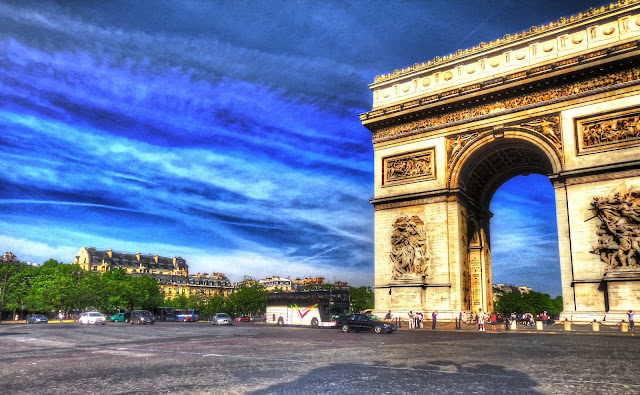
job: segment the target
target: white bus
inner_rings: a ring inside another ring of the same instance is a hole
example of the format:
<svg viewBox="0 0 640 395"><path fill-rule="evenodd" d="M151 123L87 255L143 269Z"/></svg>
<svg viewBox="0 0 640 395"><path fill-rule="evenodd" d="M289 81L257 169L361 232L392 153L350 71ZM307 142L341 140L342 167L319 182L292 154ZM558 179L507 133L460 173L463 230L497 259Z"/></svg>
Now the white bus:
<svg viewBox="0 0 640 395"><path fill-rule="evenodd" d="M350 296L348 290L326 290L324 291L292 292L288 293L269 293L267 299L266 322L280 326L287 325L294 325L315 327L334 327L336 318L350 313Z"/></svg>

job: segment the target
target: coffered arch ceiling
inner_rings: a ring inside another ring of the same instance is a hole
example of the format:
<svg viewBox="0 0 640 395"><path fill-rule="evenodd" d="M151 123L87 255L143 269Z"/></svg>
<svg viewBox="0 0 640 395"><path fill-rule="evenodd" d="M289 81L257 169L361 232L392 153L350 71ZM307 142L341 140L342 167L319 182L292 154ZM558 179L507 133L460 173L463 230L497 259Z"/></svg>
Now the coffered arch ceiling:
<svg viewBox="0 0 640 395"><path fill-rule="evenodd" d="M479 144L466 157L460 166L457 181L458 186L468 197L482 208L488 210L491 199L499 187L511 178L520 175L536 174L549 175L554 173L554 164L545 150L535 143L525 139L506 136L483 144Z"/></svg>

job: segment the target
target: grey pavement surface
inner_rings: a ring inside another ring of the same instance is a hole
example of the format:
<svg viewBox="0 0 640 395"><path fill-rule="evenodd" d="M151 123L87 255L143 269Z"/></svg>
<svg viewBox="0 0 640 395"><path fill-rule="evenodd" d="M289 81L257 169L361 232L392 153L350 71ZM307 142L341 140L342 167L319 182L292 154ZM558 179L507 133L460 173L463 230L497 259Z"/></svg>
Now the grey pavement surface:
<svg viewBox="0 0 640 395"><path fill-rule="evenodd" d="M121 323L109 323L103 326L83 326L73 323L53 323L37 325L0 324L0 393L13 394L107 394L148 394L152 393L227 394L401 394L508 393L529 394L592 393L621 394L640 393L640 345L638 335L616 331L593 333L584 326L572 331L562 331L559 325L538 332L524 328L515 332L494 331L476 332L474 326L466 326L460 331L453 330L453 325L443 325L441 329L400 330L393 334L343 333L336 329L283 328L244 322L227 328L201 323L160 323L140 326Z"/></svg>

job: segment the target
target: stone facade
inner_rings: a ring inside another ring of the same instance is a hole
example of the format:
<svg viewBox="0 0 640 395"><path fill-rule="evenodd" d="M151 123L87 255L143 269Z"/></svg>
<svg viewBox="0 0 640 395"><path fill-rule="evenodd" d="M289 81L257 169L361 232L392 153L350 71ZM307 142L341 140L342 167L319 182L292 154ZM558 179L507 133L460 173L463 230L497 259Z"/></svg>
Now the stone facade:
<svg viewBox="0 0 640 395"><path fill-rule="evenodd" d="M513 176L535 173L547 175L555 189L564 309L563 316L577 321L597 319L622 320L627 309L640 309L640 227L637 196L640 180L640 1L621 1L503 39L376 78L373 84L373 110L359 116L364 126L372 132L375 158L375 195L371 201L375 211L375 296L377 313L439 310L441 319L454 318L459 311L492 311L492 299L489 202L497 189ZM620 200L617 211L601 202Z"/></svg>
<svg viewBox="0 0 640 395"><path fill-rule="evenodd" d="M203 274L189 275L189 267L184 259L180 257L169 258L156 255L146 255L139 253L133 254L114 251L110 249L106 250L98 250L94 247L82 247L76 256L73 263L79 265L83 270L101 273L119 268L124 270L125 274L136 276L143 275L150 276L158 280L159 286L164 295L165 299L172 299L182 295L189 297L198 294L203 294L207 296L218 295L227 297L234 289L229 279L222 273Z"/></svg>

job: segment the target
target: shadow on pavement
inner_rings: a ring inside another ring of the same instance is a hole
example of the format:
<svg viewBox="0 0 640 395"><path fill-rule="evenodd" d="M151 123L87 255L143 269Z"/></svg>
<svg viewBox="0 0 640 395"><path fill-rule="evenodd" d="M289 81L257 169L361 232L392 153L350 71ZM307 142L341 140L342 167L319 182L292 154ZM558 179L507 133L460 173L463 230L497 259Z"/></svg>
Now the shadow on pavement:
<svg viewBox="0 0 640 395"><path fill-rule="evenodd" d="M422 366L413 366L339 363L316 369L292 381L284 382L250 393L254 394L325 393L347 393L351 394L376 393L445 393L518 393L537 394L536 387L539 383L522 372L510 370L503 366L482 363L462 364L451 361L434 361ZM296 376L294 371L291 376Z"/></svg>

